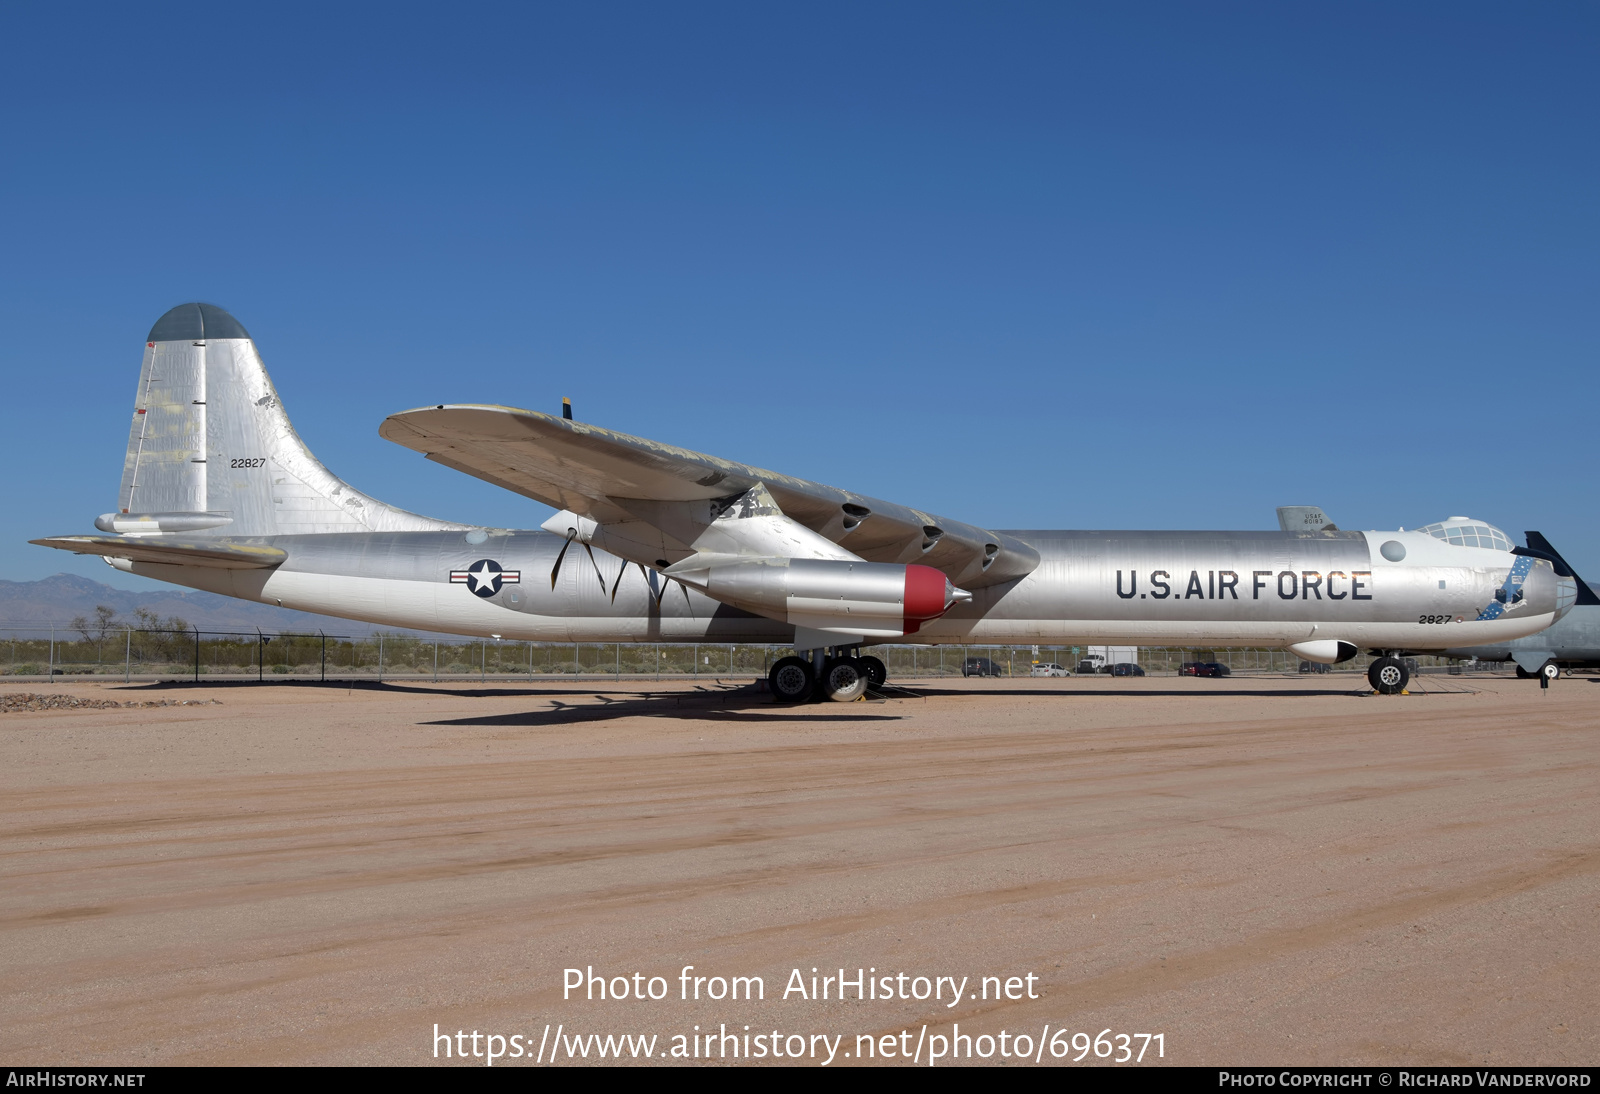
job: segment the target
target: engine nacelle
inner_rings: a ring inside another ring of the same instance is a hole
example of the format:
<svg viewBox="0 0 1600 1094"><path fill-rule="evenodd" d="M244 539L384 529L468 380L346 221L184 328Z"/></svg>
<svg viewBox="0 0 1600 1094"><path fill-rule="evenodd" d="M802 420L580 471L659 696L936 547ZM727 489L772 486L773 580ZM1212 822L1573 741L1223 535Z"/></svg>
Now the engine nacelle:
<svg viewBox="0 0 1600 1094"><path fill-rule="evenodd" d="M970 599L971 594L954 586L943 573L929 566L818 559L766 559L722 564L683 579L697 586L716 600L768 617L815 630L856 633L869 637L895 637L915 633L922 624L944 615L954 603Z"/></svg>

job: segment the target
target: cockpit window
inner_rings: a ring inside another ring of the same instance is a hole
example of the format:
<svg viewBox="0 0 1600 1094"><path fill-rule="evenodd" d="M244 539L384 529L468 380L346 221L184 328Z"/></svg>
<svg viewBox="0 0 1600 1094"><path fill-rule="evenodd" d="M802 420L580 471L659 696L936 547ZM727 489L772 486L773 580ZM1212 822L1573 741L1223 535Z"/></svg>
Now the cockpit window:
<svg viewBox="0 0 1600 1094"><path fill-rule="evenodd" d="M1505 533L1496 527L1475 521L1470 518L1460 517L1422 527L1420 531L1455 545L1486 548L1510 552L1512 544Z"/></svg>

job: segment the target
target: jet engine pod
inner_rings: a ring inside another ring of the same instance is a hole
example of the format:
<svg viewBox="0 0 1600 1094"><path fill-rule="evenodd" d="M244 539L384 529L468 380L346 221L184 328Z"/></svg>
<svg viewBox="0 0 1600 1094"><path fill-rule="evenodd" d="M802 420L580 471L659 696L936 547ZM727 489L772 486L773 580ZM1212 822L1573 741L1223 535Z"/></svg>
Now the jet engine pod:
<svg viewBox="0 0 1600 1094"><path fill-rule="evenodd" d="M1352 659L1358 652L1358 647L1352 643L1340 640L1318 640L1296 643L1288 646L1287 650L1307 661L1328 664L1341 663Z"/></svg>
<svg viewBox="0 0 1600 1094"><path fill-rule="evenodd" d="M869 637L895 637L916 632L924 623L943 615L955 603L969 599L972 594L954 587L942 572L927 566L840 560L793 559L763 559L712 566L704 575L702 589L714 599L771 618L811 629L857 634Z"/></svg>

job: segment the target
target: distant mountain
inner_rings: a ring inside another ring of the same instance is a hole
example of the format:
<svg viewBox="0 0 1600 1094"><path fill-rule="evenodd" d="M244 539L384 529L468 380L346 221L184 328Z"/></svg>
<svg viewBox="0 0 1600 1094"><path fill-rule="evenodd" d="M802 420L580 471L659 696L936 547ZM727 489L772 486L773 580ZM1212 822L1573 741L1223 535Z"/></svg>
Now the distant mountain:
<svg viewBox="0 0 1600 1094"><path fill-rule="evenodd" d="M395 628L382 628L366 623L290 610L210 593L168 587L139 591L123 590L76 575L62 573L33 582L0 581L0 630L26 628L31 630L55 624L65 629L74 617L93 618L97 605L113 607L119 620L132 621L136 609L141 608L165 618L177 616L198 629L315 633L319 631L346 636L365 636L380 630L392 633Z"/></svg>

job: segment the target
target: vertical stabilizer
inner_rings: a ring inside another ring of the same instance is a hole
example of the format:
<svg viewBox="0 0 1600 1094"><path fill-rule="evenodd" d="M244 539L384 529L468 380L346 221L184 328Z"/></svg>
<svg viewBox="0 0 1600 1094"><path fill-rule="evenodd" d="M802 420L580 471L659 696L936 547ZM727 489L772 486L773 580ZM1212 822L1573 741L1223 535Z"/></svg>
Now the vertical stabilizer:
<svg viewBox="0 0 1600 1094"><path fill-rule="evenodd" d="M1285 532L1308 533L1326 531L1338 531L1337 526L1329 520L1319 506L1284 506L1276 508L1280 529Z"/></svg>
<svg viewBox="0 0 1600 1094"><path fill-rule="evenodd" d="M354 489L332 474L312 455L294 431L250 336L233 316L215 305L192 303L174 308L159 319L147 338L117 510L95 521L102 530L146 534L205 531L215 535L254 536L365 531L451 530L471 527L427 518L391 507Z"/></svg>

